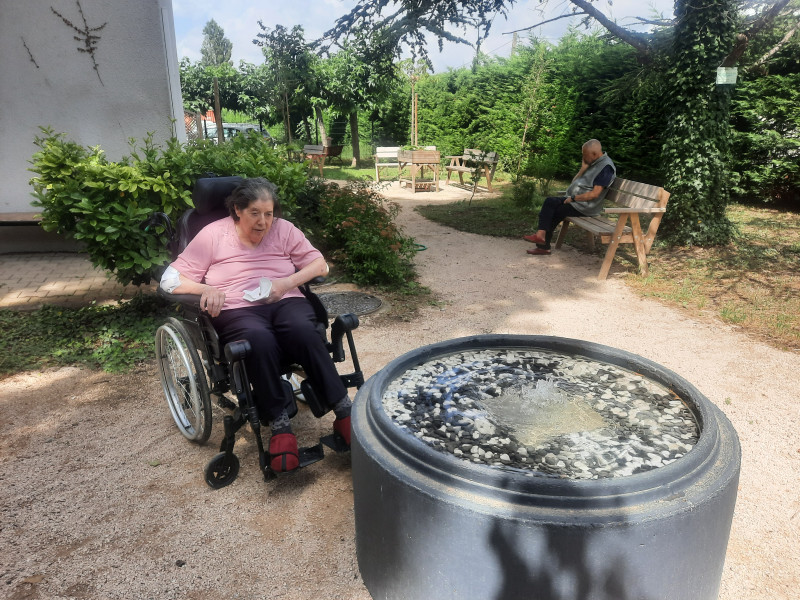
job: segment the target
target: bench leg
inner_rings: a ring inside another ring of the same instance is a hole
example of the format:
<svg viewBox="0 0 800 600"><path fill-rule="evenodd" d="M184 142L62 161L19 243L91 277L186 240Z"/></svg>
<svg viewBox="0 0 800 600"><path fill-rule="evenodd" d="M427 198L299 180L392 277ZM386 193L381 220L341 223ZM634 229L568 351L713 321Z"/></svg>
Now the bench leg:
<svg viewBox="0 0 800 600"><path fill-rule="evenodd" d="M489 192L492 192L491 183L491 175L490 175L488 167L484 167L485 176L487 181L487 188Z"/></svg>
<svg viewBox="0 0 800 600"><path fill-rule="evenodd" d="M631 221L631 226L634 243L635 248L639 264L641 276L647 276L648 272L648 266L647 262L644 237L642 232L638 213L634 213L630 215Z"/></svg>
<svg viewBox="0 0 800 600"><path fill-rule="evenodd" d="M607 278L610 268L612 262L620 242L626 224L628 219L628 214L621 214L618 220L603 262L598 277L599 280L604 280Z"/></svg>
<svg viewBox="0 0 800 600"><path fill-rule="evenodd" d="M570 223L568 219L562 221L560 230L556 242L555 248L558 249L561 247L565 238L568 227Z"/></svg>

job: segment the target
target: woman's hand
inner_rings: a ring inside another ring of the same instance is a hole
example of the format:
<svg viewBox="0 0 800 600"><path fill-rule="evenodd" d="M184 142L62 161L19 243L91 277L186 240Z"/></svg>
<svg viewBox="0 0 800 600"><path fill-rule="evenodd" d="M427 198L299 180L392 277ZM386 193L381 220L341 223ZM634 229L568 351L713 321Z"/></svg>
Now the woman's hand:
<svg viewBox="0 0 800 600"><path fill-rule="evenodd" d="M225 301L225 293L218 289L211 286L205 286L205 288L202 292L200 302L200 308L212 317L217 317L220 313Z"/></svg>
<svg viewBox="0 0 800 600"><path fill-rule="evenodd" d="M296 284L293 284L290 278L281 278L272 280L272 284L269 296L264 300L268 304L277 302L283 298L283 297L288 291L297 286Z"/></svg>

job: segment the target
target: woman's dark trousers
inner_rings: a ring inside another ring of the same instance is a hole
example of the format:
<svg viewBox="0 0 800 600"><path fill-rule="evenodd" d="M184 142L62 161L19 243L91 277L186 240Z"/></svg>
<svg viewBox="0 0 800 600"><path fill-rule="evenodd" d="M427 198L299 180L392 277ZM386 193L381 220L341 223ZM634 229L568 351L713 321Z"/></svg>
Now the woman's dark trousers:
<svg viewBox="0 0 800 600"><path fill-rule="evenodd" d="M251 344L251 351L245 359L248 377L254 389L256 405L262 422L266 423L278 417L285 406L285 393L280 379L282 366L299 363L314 386L324 397L320 399L332 405L348 394L340 378L322 338L315 326L313 308L306 299L292 297L270 304L255 304L251 307L247 307L222 311L212 322L220 337L223 345L236 340L245 339Z"/></svg>

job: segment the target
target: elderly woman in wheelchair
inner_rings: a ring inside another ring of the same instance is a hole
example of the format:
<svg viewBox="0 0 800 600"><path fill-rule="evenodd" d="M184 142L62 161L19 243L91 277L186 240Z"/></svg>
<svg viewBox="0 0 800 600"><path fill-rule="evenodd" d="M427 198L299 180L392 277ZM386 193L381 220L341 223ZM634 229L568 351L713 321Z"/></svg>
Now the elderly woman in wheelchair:
<svg viewBox="0 0 800 600"><path fill-rule="evenodd" d="M177 299L193 296L200 334L218 335L218 346L224 346L224 368L234 380L229 386L238 395L243 412L235 425L226 421L226 438L221 449L231 461L234 429L249 420L255 431L265 474L292 471L305 464L289 419L296 412L285 376L290 365L299 365L307 378L302 388L304 396L314 396L312 410L317 417L332 409L335 415L333 440L337 449L349 449L351 404L346 385L360 385L363 377L339 376L331 355L342 361L341 338L347 334L352 355L355 350L350 332L359 322L353 314L337 319L332 330L340 349L326 339L327 315L319 300L307 287L309 282L327 274L328 268L322 255L297 227L281 217L281 207L275 185L263 179L222 178L210 181L218 188L236 186L224 202L229 216L212 221L197 232L163 273L160 288ZM271 429L266 466L258 423ZM207 482L227 484L231 473L213 474L210 481L207 469ZM232 465L222 457L212 471L231 471ZM353 356L358 375L357 359Z"/></svg>

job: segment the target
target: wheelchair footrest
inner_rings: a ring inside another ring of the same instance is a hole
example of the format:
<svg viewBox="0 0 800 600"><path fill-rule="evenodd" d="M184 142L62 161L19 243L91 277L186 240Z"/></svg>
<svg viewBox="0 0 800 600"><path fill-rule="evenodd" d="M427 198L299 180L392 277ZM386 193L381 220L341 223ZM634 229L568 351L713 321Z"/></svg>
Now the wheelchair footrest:
<svg viewBox="0 0 800 600"><path fill-rule="evenodd" d="M333 433L320 438L320 442L334 451L340 453L348 452L350 448L346 443L341 435Z"/></svg>
<svg viewBox="0 0 800 600"><path fill-rule="evenodd" d="M267 465L263 470L265 481L272 481L283 475L289 475L295 473L300 469L324 459L324 450L321 442L311 447L299 448L298 451L299 463L297 469L283 473L277 473Z"/></svg>
<svg viewBox="0 0 800 600"><path fill-rule="evenodd" d="M298 452L299 458L299 467L302 468L319 461L324 458L324 450L322 444L319 443L311 447L300 448Z"/></svg>

